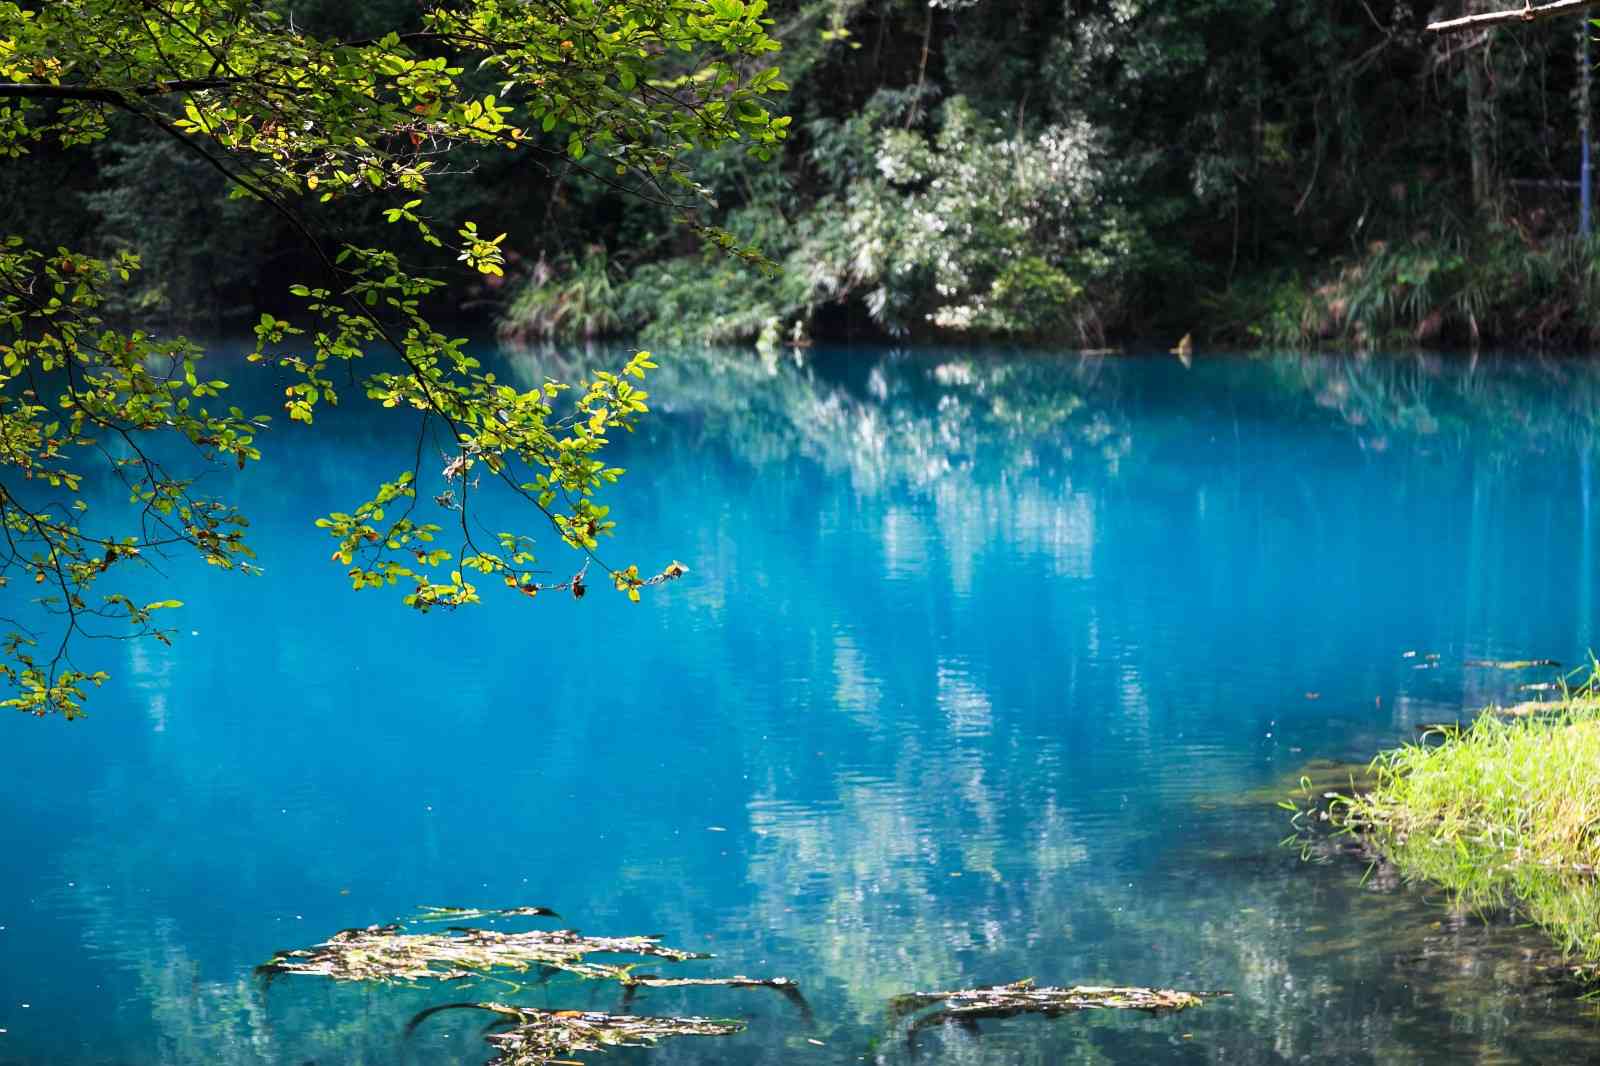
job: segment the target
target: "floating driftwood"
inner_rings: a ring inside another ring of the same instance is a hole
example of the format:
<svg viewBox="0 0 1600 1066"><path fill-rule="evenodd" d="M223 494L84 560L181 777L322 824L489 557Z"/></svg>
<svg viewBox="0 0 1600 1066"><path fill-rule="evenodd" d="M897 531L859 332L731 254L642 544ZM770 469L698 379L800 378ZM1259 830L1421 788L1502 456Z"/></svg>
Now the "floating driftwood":
<svg viewBox="0 0 1600 1066"><path fill-rule="evenodd" d="M970 1027L981 1019L1014 1017L1023 1013L1054 1017L1086 1010L1103 1009L1137 1010L1155 1014L1176 1012L1202 1005L1208 999L1231 995L1226 992L1199 992L1119 986L1038 987L1031 978L1008 984L944 992L912 993L895 997L889 1007L891 1018L897 1020L916 1015L907 1028L907 1040L913 1040L918 1030L951 1022ZM916 1013L936 1004L940 1008L921 1014Z"/></svg>
<svg viewBox="0 0 1600 1066"><path fill-rule="evenodd" d="M943 1003L945 1007L935 1015L938 1019L951 1018L1005 1017L1023 1013L1035 1013L1050 1016L1090 1009L1129 1009L1158 1013L1178 1011L1199 1006L1207 999L1232 994L1224 992L1199 992L1119 986L1038 987L1032 978L1007 984L952 991L904 994L891 1000L890 1011L894 1017L903 1017L926 1006Z"/></svg>
<svg viewBox="0 0 1600 1066"><path fill-rule="evenodd" d="M665 1037L688 1035L719 1036L735 1034L744 1028L743 1022L692 1017L648 1017L573 1010L555 1011L491 1003L458 1003L429 1008L412 1019L408 1033L428 1017L445 1010L472 1009L491 1012L499 1016L495 1026L510 1025L509 1030L489 1032L485 1038L498 1053L488 1066L541 1066L568 1061L564 1057L577 1052L597 1051L616 1046L632 1047L649 1046Z"/></svg>
<svg viewBox="0 0 1600 1066"><path fill-rule="evenodd" d="M511 933L455 925L441 932L408 933L400 923L343 930L311 948L280 951L256 971L268 979L283 973L321 976L338 981L367 981L396 984L492 977L501 972L567 972L581 977L614 980L622 985L624 1011L639 989L715 986L773 988L795 1005L809 1022L810 1011L795 982L783 977L672 978L632 972L641 962L619 965L590 962L587 955L624 955L675 963L710 958L708 954L665 947L656 936L588 937L570 929ZM692 1017L650 1017L576 1010L551 1010L487 1002L447 1004L430 1008L414 1016L406 1032L440 1011L463 1009L488 1011L498 1016L486 1038L498 1053L489 1066L541 1066L572 1061L563 1056L615 1046L648 1046L663 1037L683 1035L727 1035L742 1030L742 1022ZM556 916L546 908L483 909L424 907L419 920L430 922Z"/></svg>
<svg viewBox="0 0 1600 1066"><path fill-rule="evenodd" d="M426 922L453 921L471 921L485 918L542 917L560 918L560 914L548 908L533 906L493 909L424 906L419 908L419 914L416 920Z"/></svg>
<svg viewBox="0 0 1600 1066"><path fill-rule="evenodd" d="M621 966L586 961L587 956L597 954L640 956L675 962L709 958L706 954L665 947L653 936L589 937L570 930L511 932L457 927L441 933L406 933L398 923L343 930L311 948L281 951L256 971L267 976L287 973L317 975L343 981L410 982L465 979L499 971L525 972L538 966L590 978L616 980L626 985L659 979L634 977L630 972L637 963Z"/></svg>
<svg viewBox="0 0 1600 1066"><path fill-rule="evenodd" d="M1470 668L1487 668L1511 671L1542 667L1553 667L1558 668L1562 665L1559 661L1551 659L1503 660L1466 659L1463 665Z"/></svg>
<svg viewBox="0 0 1600 1066"><path fill-rule="evenodd" d="M625 989L622 1001L622 1009L627 1009L639 988L671 988L716 986L738 988L770 988L782 995L798 1012L808 1026L814 1020L810 1006L801 992L797 983L786 977L766 978L752 978L741 975L724 978L664 978L653 975L629 975L625 978L619 978Z"/></svg>
<svg viewBox="0 0 1600 1066"><path fill-rule="evenodd" d="M589 961L587 956L599 954L633 956L671 962L709 959L711 955L663 946L656 936L590 937L571 930L512 933L456 926L439 933L407 933L399 923L343 930L311 948L280 951L256 971L269 979L280 974L316 975L339 981L369 981L383 983L468 980L508 972L570 973L584 978L615 981L625 989L623 1005L630 1003L639 988L725 987L774 989L797 1008L809 1020L811 1009L793 980L783 977L668 977L634 972L639 962L620 965ZM540 907L481 912L447 908L425 908L425 920L444 920L480 915L518 917L554 914Z"/></svg>

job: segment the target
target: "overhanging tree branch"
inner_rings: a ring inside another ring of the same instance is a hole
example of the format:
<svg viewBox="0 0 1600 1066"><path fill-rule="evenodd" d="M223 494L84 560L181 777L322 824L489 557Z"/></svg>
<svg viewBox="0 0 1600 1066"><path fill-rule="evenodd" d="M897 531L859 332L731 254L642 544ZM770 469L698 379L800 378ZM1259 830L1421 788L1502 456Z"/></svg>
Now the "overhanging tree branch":
<svg viewBox="0 0 1600 1066"><path fill-rule="evenodd" d="M0 98L22 98L84 100L117 105L126 97L152 97L177 93L226 88L238 83L237 79L208 78L161 82L118 90L108 88L28 82L20 83L0 83Z"/></svg>
<svg viewBox="0 0 1600 1066"><path fill-rule="evenodd" d="M1600 0L1556 0L1546 4L1502 11L1476 14L1430 23L1427 27L1428 31L1438 33L1478 28L1508 23L1535 21L1572 14L1597 5Z"/></svg>
<svg viewBox="0 0 1600 1066"><path fill-rule="evenodd" d="M403 603L422 611L479 602L478 581L504 585L525 596L563 589L581 598L592 561L628 598L685 572L676 562L653 576L601 562L597 542L614 527L594 495L623 472L601 459L613 435L649 410L637 380L655 365L640 351L615 373L595 370L565 400L556 381L521 389L503 383L428 321L422 306L445 282L407 270L388 242L327 253L301 205L369 194L394 198L384 220L411 223L422 241L482 275L504 276L503 235L461 220L452 243L423 206L439 155L493 145L561 157L571 170L593 152L598 178L682 215L686 224L742 256L731 235L699 225L679 191L698 194L687 153L742 141L751 155L769 160L789 125L761 101L786 87L762 58L777 49L755 4L705 10L704 0L608 0L581 10L552 0L425 0L422 36L388 33L362 44L315 38L265 16L261 0L88 0L22 5L0 1L0 104L18 103L0 129L0 155L23 155L35 142L75 149L128 130L108 121L117 110L175 140L245 196L261 201L303 239L326 275L321 286L294 284L289 292L306 301L300 323L263 312L251 359L271 359L293 375L282 407L300 423L339 401L330 372L382 344L395 354L362 383L369 402L424 414L424 427L447 428L453 442L438 505L460 512L461 546L435 545L443 525L414 516L423 478L420 453L355 509L319 518L354 589L401 586ZM142 264L131 249L100 257L7 235L0 249L0 585L40 590L18 625L0 617L0 706L77 718L88 689L109 675L76 668L67 656L68 638L101 635L94 618L128 623L130 635L167 639L155 619L177 599L140 604L98 581L111 565L185 543L222 568L249 568L244 516L226 501L190 491L189 469L163 466L143 440L186 439L207 463L230 458L241 468L262 455L253 442L266 417L212 409L228 382L201 378L199 345L102 324L115 292ZM518 530L487 531L475 511L480 463L515 500L528 502L585 561L568 582L541 582L534 537ZM129 490L125 529L82 526L83 482L104 464ZM459 79L471 60L506 79L494 97ZM36 654L33 614L62 629L60 642ZM36 379L60 370L64 389ZM421 55L405 39L437 43ZM612 167L638 184L609 179Z"/></svg>

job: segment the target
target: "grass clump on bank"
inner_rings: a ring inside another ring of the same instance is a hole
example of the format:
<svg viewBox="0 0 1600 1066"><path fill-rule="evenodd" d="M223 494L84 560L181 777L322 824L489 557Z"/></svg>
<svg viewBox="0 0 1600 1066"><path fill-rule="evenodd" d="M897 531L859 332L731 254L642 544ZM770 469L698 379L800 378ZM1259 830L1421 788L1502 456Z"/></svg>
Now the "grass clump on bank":
<svg viewBox="0 0 1600 1066"><path fill-rule="evenodd" d="M1507 718L1488 712L1469 726L1384 753L1375 760L1373 789L1337 800L1333 820L1364 835L1373 849L1409 879L1431 881L1449 889L1462 907L1480 911L1508 910L1525 916L1548 932L1575 963L1600 967L1600 707L1591 694L1595 681L1585 691L1550 705L1548 713Z"/></svg>
<svg viewBox="0 0 1600 1066"><path fill-rule="evenodd" d="M1389 240L1374 240L1356 254L1329 261L1308 275L1296 269L1270 271L1237 280L1202 299L1197 319L1200 335L1212 341L1294 348L1390 349L1472 347L1492 343L1563 349L1590 349L1600 342L1594 314L1600 307L1600 241L1559 229L1536 237L1514 218L1471 230L1450 226Z"/></svg>

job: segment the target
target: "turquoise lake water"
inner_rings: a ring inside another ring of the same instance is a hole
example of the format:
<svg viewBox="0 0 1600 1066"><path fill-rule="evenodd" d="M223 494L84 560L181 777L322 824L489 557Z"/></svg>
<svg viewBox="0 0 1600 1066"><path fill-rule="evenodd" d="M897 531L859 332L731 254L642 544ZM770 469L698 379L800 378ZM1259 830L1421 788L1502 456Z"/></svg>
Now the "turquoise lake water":
<svg viewBox="0 0 1600 1066"><path fill-rule="evenodd" d="M411 463L416 427L393 413L349 411L312 431L281 426L264 438L268 461L221 484L248 511L265 575L242 579L174 560L166 569L184 606L176 645L101 643L79 653L116 674L81 723L0 718L0 769L9 785L0 831L0 1064L481 1064L483 1017L446 1012L405 1033L409 1018L432 1004L488 998L559 1008L616 1009L615 986L560 977L528 989L361 987L290 975L264 988L251 971L274 952L433 905L551 907L587 934L651 933L718 957L672 968L673 975L787 975L801 983L811 1015L765 990L645 990L633 1010L745 1018L745 1033L585 1057L622 1064L1556 1062L1600 1058L1598 1015L1544 976L1537 932L1452 915L1442 899L1346 860L1303 864L1274 801L1310 760L1356 760L1555 673L1467 668L1468 658L1583 658L1596 641L1596 510L1591 488L1600 370L1561 360L1303 357L1099 357L865 349L764 358L750 352L662 352L649 424L619 445L618 538L603 553L652 569L678 557L692 572L633 607L600 580L585 601L495 593L479 608L418 618L387 593L352 594L312 516L353 506ZM1118 983L1232 991L1235 996L1177 1016L1104 1013L924 1030L912 1050L884 1015L892 994L1025 978L1051 984ZM528 386L614 356L503 355L506 374ZM551 545L557 577L576 568Z"/></svg>

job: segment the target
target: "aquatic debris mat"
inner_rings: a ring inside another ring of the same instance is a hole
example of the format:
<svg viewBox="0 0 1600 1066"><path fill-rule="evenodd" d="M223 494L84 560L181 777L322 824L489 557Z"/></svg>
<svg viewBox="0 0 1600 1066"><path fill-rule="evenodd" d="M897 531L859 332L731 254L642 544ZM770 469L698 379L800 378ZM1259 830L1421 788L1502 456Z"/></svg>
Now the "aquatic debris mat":
<svg viewBox="0 0 1600 1066"><path fill-rule="evenodd" d="M796 1006L809 1024L810 1011L795 982L783 977L664 977L633 972L642 962L615 964L589 961L591 955L631 956L671 963L708 959L711 955L663 946L657 936L590 937L573 930L510 932L455 925L439 932L407 932L401 923L345 929L309 948L280 951L256 971L267 980L282 974L314 975L334 980L399 984L491 978L521 989L498 974L566 972L587 979L613 980L623 987L623 1010L627 1008L639 988L728 987L774 989ZM499 1018L485 1038L498 1053L491 1066L534 1066L571 1061L562 1056L614 1046L648 1046L662 1037L684 1035L728 1035L742 1030L743 1022L692 1017L656 1017L523 1007L495 1002L447 1004L426 1009L412 1019L408 1032L439 1011L464 1009L489 1011ZM557 916L547 908L523 907L496 910L425 907L417 920L428 922Z"/></svg>
<svg viewBox="0 0 1600 1066"><path fill-rule="evenodd" d="M568 930L511 932L456 926L443 932L409 933L399 923L343 930L311 948L280 951L256 970L261 975L296 974L316 975L342 981L407 982L469 979L500 971L523 972L540 968L631 985L662 987L701 984L789 987L794 983L782 978L666 978L632 973L639 962L621 965L588 961L590 955L640 956L674 963L711 958L706 954L665 947L655 936L595 937Z"/></svg>
<svg viewBox="0 0 1600 1066"><path fill-rule="evenodd" d="M1008 984L943 992L913 993L895 997L889 1007L892 1021L911 1017L906 1036L909 1040L921 1029L952 1022L970 1025L982 1019L1007 1018L1025 1013L1056 1017L1085 1010L1104 1009L1138 1010L1154 1014L1177 1012L1202 1005L1207 1000L1232 995L1221 991L1195 992L1154 988L1111 986L1038 987L1031 978ZM936 1005L939 1009L917 1013Z"/></svg>
<svg viewBox="0 0 1600 1066"><path fill-rule="evenodd" d="M776 990L797 1007L808 1025L812 1015L795 982L784 977L667 977L633 972L642 962L615 964L590 961L590 955L620 955L670 962L702 960L712 956L664 946L656 936L586 936L574 930L511 932L454 925L441 932L407 932L401 923L346 929L309 948L280 951L256 971L267 979L283 974L314 975L334 980L402 984L466 980L539 970L614 981L623 987L622 1010L627 1010L639 988L762 987ZM525 1007L499 1002L458 1002L427 1008L411 1019L408 1034L435 1013L457 1010L487 1011L498 1016L484 1037L497 1053L490 1066L541 1066L572 1061L564 1056L614 1046L649 1046L663 1037L685 1035L724 1036L743 1030L741 1021L692 1017L664 1017ZM1051 1017L1092 1009L1137 1010L1155 1014L1182 1011L1227 993L1112 986L1041 987L1027 979L1003 985L897 996L889 1003L892 1020L908 1019L908 1041L921 1029L951 1021L971 1026L979 1019L1035 1014ZM501 910L426 908L418 919L425 922L483 918L554 917L548 909L526 907Z"/></svg>
<svg viewBox="0 0 1600 1066"><path fill-rule="evenodd" d="M495 1025L511 1025L507 1030L490 1032L484 1037L497 1053L488 1066L541 1066L569 1061L563 1057L577 1052L600 1051L608 1047L631 1047L652 1046L661 1038L686 1035L723 1036L743 1031L743 1022L692 1017L646 1017L573 1010L548 1010L495 1003L461 1003L432 1008L419 1014L411 1023L412 1030L427 1017L445 1010L468 1009L487 1011L501 1016Z"/></svg>

